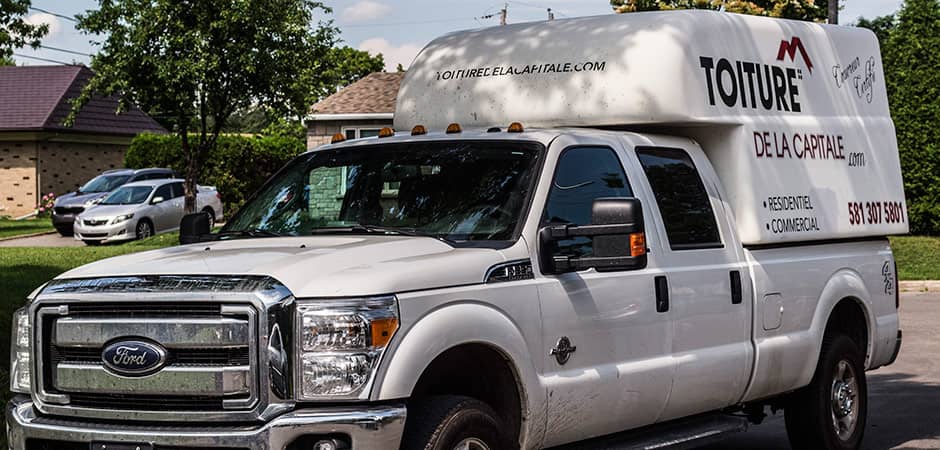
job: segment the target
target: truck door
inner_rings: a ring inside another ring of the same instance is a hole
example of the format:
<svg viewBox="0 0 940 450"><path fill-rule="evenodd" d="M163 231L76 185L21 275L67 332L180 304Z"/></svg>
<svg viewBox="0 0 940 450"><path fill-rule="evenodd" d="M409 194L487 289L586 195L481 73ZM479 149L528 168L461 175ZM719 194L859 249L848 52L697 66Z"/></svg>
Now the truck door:
<svg viewBox="0 0 940 450"><path fill-rule="evenodd" d="M742 254L728 214L721 200L716 176L703 152L688 140L670 140L669 144L682 143L685 147L636 147L635 152L646 178L639 185L650 192L655 201L643 206L654 212L655 221L647 223L647 229L655 226L659 231L661 248L651 247L650 253L659 255L664 274L660 280L668 295L672 333L670 353L677 363L674 381L663 419L675 418L712 410L737 403L745 391L750 375L753 354L750 338L752 314L750 284L747 271L741 262Z"/></svg>
<svg viewBox="0 0 940 450"><path fill-rule="evenodd" d="M537 274L543 325L544 359L542 363L549 400L544 446L550 446L614 432L655 422L662 411L672 382L673 362L669 356L670 330L666 314L658 312L653 290L659 256L651 254L645 269L599 273L593 269L558 275ZM544 203L533 205L534 213L541 213L541 226L565 223L590 224L593 200L602 197L634 197L633 191L622 164L625 151L614 142L610 145L574 145L571 139L561 137L552 144L550 155L558 154L554 171L549 166L544 177L553 177ZM592 246L590 238L577 238L558 242L557 254L591 256Z"/></svg>

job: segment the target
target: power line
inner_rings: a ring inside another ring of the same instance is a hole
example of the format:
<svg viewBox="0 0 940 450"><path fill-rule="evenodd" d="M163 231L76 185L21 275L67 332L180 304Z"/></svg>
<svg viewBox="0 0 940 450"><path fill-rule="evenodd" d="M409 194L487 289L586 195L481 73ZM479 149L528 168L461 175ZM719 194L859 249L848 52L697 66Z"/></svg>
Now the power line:
<svg viewBox="0 0 940 450"><path fill-rule="evenodd" d="M387 26L416 25L434 23L456 22L461 21L469 21L474 19L472 18L455 18L451 19L444 19L420 21L408 22L380 23L353 25L341 25L341 29L352 28L374 27Z"/></svg>
<svg viewBox="0 0 940 450"><path fill-rule="evenodd" d="M26 55L17 53L12 54L17 57L30 59L59 64L66 65L74 65L76 64L61 61L57 60L44 58L40 57Z"/></svg>
<svg viewBox="0 0 940 450"><path fill-rule="evenodd" d="M40 44L39 47L42 48L55 51L72 54L80 56L90 57L94 55L90 54L77 51L59 48Z"/></svg>
<svg viewBox="0 0 940 450"><path fill-rule="evenodd" d="M29 9L39 12L48 14L57 17L71 21L76 23L80 22L74 16L70 16L54 12L40 8L31 6L30 5Z"/></svg>

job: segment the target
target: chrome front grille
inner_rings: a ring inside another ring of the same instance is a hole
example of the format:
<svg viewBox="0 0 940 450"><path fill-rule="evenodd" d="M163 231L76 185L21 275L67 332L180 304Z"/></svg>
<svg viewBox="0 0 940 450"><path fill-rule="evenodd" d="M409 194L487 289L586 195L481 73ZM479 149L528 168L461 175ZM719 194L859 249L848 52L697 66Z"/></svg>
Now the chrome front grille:
<svg viewBox="0 0 940 450"><path fill-rule="evenodd" d="M46 413L100 419L184 421L188 419L231 421L258 419L273 411L290 407L285 396L272 393L273 377L268 369L268 335L283 314L277 314L290 299L289 293L270 279L267 286L251 277L214 283L206 277L184 280L180 277L149 277L135 284L132 277L123 278L68 281L53 284L41 293L31 308L34 319L33 339L35 352L33 396L40 410ZM155 343L167 353L160 368L143 376L123 376L102 357L107 348L128 340ZM254 287L252 292L228 291L233 287Z"/></svg>

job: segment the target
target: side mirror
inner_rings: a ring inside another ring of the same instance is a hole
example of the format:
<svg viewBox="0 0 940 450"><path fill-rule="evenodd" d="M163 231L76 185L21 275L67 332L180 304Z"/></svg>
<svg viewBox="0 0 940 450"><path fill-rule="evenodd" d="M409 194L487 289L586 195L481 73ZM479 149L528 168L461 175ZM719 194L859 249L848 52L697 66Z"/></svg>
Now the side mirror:
<svg viewBox="0 0 940 450"><path fill-rule="evenodd" d="M588 225L573 225L569 224L549 226L539 230L539 246L540 264L544 274L558 274L594 268L598 271L611 271L634 270L646 267L647 261L647 253L641 200L634 198L599 198L594 200L592 208L592 223ZM586 236L591 239L593 251L592 255L582 257L558 254L557 241Z"/></svg>
<svg viewBox="0 0 940 450"><path fill-rule="evenodd" d="M180 244L189 244L203 241L205 237L209 235L211 231L210 226L210 218L208 213L202 212L185 215L182 219L180 226L180 234L179 238Z"/></svg>
<svg viewBox="0 0 940 450"><path fill-rule="evenodd" d="M164 201L166 199L162 198L164 197L159 196L155 197L151 200L151 204L154 205L158 204Z"/></svg>

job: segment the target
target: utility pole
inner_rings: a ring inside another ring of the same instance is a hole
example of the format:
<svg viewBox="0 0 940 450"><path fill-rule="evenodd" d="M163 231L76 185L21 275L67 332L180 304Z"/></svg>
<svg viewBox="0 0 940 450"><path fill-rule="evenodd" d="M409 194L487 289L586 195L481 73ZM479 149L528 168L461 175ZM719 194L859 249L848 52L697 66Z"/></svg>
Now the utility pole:
<svg viewBox="0 0 940 450"><path fill-rule="evenodd" d="M828 24L838 24L839 4L839 0L828 0Z"/></svg>
<svg viewBox="0 0 940 450"><path fill-rule="evenodd" d="M500 25L503 26L507 25L508 3L504 3L504 7L500 12Z"/></svg>
<svg viewBox="0 0 940 450"><path fill-rule="evenodd" d="M551 8L547 8L548 14L548 20L551 21L555 19L554 14Z"/></svg>

